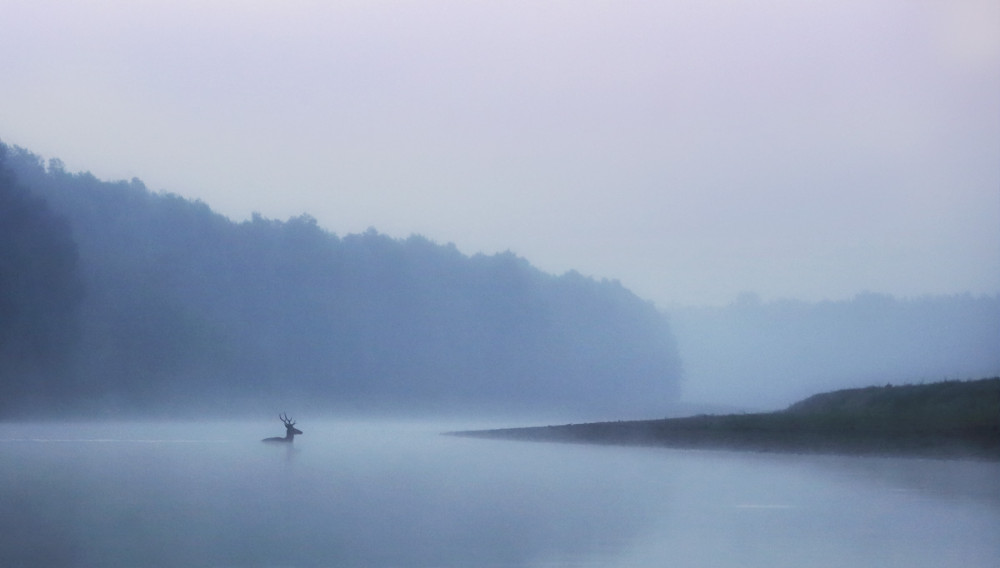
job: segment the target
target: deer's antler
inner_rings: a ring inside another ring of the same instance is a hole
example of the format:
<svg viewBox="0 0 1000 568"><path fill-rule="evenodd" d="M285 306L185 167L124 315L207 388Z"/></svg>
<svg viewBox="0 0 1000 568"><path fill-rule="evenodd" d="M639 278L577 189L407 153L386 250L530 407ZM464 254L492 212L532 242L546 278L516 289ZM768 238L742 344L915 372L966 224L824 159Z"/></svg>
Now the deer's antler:
<svg viewBox="0 0 1000 568"><path fill-rule="evenodd" d="M279 417L285 425L291 426L295 426L295 422L288 418L285 413L282 413Z"/></svg>

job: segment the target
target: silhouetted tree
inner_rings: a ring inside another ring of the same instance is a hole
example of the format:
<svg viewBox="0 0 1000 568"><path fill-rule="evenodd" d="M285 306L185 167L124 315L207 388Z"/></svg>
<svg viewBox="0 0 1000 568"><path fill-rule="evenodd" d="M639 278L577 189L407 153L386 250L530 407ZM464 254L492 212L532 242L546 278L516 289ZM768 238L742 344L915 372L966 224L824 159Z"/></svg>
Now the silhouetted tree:
<svg viewBox="0 0 1000 568"><path fill-rule="evenodd" d="M57 375L70 356L77 329L77 311L82 295L82 282L77 269L77 250L66 221L53 214L44 200L34 195L16 182L15 175L6 166L8 148L0 142L0 411L19 398L28 396L45 399L58 398L70 387L66 378Z"/></svg>

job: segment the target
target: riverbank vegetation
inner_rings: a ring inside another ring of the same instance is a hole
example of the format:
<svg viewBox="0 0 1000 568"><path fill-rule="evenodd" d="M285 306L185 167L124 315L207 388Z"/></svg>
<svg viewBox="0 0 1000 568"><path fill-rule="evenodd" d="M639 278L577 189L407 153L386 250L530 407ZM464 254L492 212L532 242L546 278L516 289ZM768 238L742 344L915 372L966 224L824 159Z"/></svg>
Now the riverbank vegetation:
<svg viewBox="0 0 1000 568"><path fill-rule="evenodd" d="M929 384L873 387L835 391L812 396L781 411L765 413L697 416L654 420L624 421L465 432L457 435L539 441L662 446L666 447L814 453L910 455L927 457L1000 459L1000 377L969 381L949 381Z"/></svg>

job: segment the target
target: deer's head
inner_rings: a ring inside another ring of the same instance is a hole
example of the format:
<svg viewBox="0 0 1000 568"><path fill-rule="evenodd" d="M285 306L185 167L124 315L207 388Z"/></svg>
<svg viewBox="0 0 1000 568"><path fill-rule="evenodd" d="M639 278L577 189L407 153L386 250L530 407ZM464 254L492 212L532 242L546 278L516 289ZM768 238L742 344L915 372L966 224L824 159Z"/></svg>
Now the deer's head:
<svg viewBox="0 0 1000 568"><path fill-rule="evenodd" d="M279 416L286 428L286 434L289 435L303 434L304 433L293 426L295 426L295 422L288 418L286 415L283 414Z"/></svg>

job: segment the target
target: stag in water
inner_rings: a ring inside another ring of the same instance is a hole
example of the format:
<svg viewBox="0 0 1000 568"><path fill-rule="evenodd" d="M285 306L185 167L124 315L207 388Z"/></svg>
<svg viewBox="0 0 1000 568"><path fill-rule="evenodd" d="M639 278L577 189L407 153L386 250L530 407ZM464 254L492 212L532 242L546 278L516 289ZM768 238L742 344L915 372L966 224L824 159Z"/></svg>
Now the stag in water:
<svg viewBox="0 0 1000 568"><path fill-rule="evenodd" d="M278 416L285 425L286 431L286 435L283 437L272 437L263 439L264 442L283 442L292 443L296 434L303 434L303 432L295 428L295 422L290 419L284 414Z"/></svg>

